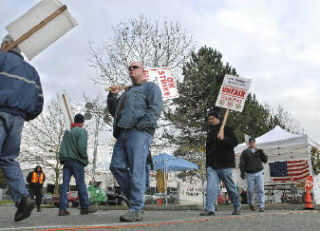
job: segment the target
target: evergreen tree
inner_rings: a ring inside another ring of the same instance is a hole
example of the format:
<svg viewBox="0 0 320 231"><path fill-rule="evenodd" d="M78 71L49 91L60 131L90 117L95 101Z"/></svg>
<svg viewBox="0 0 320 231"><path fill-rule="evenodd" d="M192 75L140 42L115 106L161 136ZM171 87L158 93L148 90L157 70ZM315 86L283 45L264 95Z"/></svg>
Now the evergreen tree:
<svg viewBox="0 0 320 231"><path fill-rule="evenodd" d="M228 63L224 64L222 61L222 53L209 47L202 47L197 52L192 52L189 61L183 66L183 73L184 79L182 83L178 83L178 88L180 97L173 100L174 107L169 108L164 115L175 124L180 130L179 136L175 137L172 135L172 139L180 145L175 155L193 155L204 151L204 147L206 138L206 133L208 128L207 123L207 113L215 108L215 103L222 83L224 78L225 74L237 75L235 68L231 67ZM260 104L257 100L255 95L250 93L247 98L242 113L231 110L228 118L227 125L233 128L238 139L239 143L244 141L244 134L256 137L266 133L276 125L281 124L277 116L279 115L272 116L269 106ZM222 122L225 110L220 108L220 117Z"/></svg>

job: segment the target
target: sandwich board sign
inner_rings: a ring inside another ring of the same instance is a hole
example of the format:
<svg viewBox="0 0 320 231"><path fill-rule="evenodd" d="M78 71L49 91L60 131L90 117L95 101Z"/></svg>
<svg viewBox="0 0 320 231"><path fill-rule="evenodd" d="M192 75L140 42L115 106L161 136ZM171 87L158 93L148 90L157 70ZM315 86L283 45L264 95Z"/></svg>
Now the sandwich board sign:
<svg viewBox="0 0 320 231"><path fill-rule="evenodd" d="M61 37L70 30L78 24L68 11L66 6L62 4L59 0L43 0L17 19L6 26L6 29L14 40L15 41L14 46L18 45L21 50L27 57L30 60L37 55L55 41Z"/></svg>

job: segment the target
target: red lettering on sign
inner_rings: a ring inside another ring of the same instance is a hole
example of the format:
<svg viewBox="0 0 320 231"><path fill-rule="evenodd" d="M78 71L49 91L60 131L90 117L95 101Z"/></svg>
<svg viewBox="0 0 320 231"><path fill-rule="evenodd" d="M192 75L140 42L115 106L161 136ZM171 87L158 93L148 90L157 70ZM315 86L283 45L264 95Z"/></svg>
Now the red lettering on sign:
<svg viewBox="0 0 320 231"><path fill-rule="evenodd" d="M171 88L175 88L175 84L173 83L168 83L170 89Z"/></svg>
<svg viewBox="0 0 320 231"><path fill-rule="evenodd" d="M167 80L169 82L173 82L174 81L172 77L168 77Z"/></svg>
<svg viewBox="0 0 320 231"><path fill-rule="evenodd" d="M233 96L238 96L236 97L244 98L246 93L244 90L240 89L236 89L228 87L223 87L222 89L222 93Z"/></svg>

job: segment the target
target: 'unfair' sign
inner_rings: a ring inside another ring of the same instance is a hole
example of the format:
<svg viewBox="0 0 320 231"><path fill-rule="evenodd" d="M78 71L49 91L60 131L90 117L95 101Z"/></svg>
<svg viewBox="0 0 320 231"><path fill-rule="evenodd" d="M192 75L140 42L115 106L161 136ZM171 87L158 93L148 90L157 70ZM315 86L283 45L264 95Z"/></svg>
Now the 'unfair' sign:
<svg viewBox="0 0 320 231"><path fill-rule="evenodd" d="M145 70L145 75L147 80L150 81L155 82L160 88L162 92L162 95L164 99L170 99L179 97L175 80L173 76L171 68L151 68L147 70Z"/></svg>
<svg viewBox="0 0 320 231"><path fill-rule="evenodd" d="M225 75L216 103L216 106L225 108L237 111L242 112L249 90L250 85L251 83L251 79L241 78L243 77L229 75Z"/></svg>

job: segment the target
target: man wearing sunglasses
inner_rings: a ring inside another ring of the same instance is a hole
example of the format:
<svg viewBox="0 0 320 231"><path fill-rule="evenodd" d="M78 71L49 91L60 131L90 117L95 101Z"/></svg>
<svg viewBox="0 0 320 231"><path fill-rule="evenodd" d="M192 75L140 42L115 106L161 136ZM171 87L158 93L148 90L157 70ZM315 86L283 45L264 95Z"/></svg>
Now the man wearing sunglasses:
<svg viewBox="0 0 320 231"><path fill-rule="evenodd" d="M133 222L142 220L142 211L144 204L144 199L146 172L145 167L150 145L162 110L162 96L160 88L154 82L147 82L144 75L144 69L142 64L137 62L131 62L128 68L129 72L129 76L132 82L132 86L126 89L122 95L118 98L118 94L120 90L118 86L112 86L107 100L108 108L114 119L114 130L113 135L117 140L113 152L110 168L124 194L130 202L130 207L129 212L119 217L121 222Z"/></svg>

